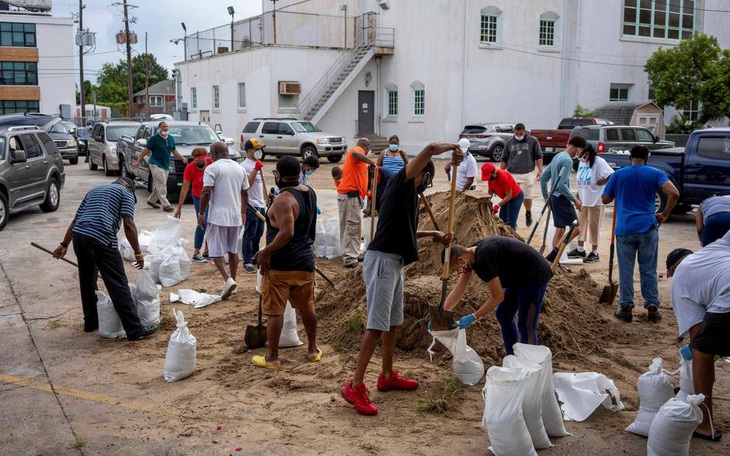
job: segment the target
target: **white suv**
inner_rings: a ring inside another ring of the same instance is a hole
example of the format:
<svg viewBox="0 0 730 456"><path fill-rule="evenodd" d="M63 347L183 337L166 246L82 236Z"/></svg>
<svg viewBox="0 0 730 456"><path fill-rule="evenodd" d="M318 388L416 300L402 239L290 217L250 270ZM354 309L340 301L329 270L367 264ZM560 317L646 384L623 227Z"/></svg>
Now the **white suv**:
<svg viewBox="0 0 730 456"><path fill-rule="evenodd" d="M255 138L265 144L264 154L277 156L288 155L300 155L304 158L309 156L326 157L330 162L335 163L340 161L342 157L347 151L347 144L344 137L323 132L310 122L298 120L293 118L256 118L246 124L241 135L241 148L247 139Z"/></svg>

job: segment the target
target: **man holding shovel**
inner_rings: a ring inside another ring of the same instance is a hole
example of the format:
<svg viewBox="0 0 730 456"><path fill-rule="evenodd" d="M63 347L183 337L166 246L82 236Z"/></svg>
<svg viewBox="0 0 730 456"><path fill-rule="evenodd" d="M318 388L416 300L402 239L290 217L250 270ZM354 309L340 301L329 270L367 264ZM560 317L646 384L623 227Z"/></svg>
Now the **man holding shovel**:
<svg viewBox="0 0 730 456"><path fill-rule="evenodd" d="M371 402L364 381L364 376L379 339L382 339L382 369L377 382L378 391L403 390L415 390L419 385L418 381L400 376L393 368L393 359L397 330L403 321L403 267L418 259L417 237L433 237L445 244L450 243L450 236L437 231L417 231L418 205L418 196L431 184L435 171L431 157L452 150L452 160L456 166L462 161L463 155L457 143L432 143L389 180L383 196L376 233L366 252L363 264L363 277L366 285L367 305L367 322L358 357L357 366L353 379L344 386L341 392L344 399L355 407L356 411L364 415L377 415L377 407Z"/></svg>
<svg viewBox="0 0 730 456"><path fill-rule="evenodd" d="M267 330L268 354L264 356L254 356L251 361L255 366L270 369L278 369L280 365L278 358L278 346L283 323L283 315L288 301L300 314L307 334L308 344L307 361L312 362L319 362L323 353L316 345L317 318L314 307L314 283L315 266L313 244L315 239L317 198L313 188L299 184L300 164L294 157L284 156L277 161L274 177L281 192L274 200L267 213L266 247L254 255L263 277L261 288L263 314L268 315Z"/></svg>

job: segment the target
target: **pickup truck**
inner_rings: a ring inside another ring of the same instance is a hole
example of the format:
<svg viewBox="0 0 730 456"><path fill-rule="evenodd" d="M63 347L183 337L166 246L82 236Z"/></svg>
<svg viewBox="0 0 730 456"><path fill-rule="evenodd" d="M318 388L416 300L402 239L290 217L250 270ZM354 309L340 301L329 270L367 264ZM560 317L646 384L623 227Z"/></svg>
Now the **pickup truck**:
<svg viewBox="0 0 730 456"><path fill-rule="evenodd" d="M530 131L530 135L537 139L542 149L544 164L548 164L554 155L565 149L572 131L575 127L589 125L614 125L611 121L604 119L588 117L568 117L561 120L557 128L548 130L534 129Z"/></svg>
<svg viewBox="0 0 730 456"><path fill-rule="evenodd" d="M171 120L166 122L169 128L169 134L175 139L176 149L190 161L193 148L204 147L208 150L213 142L224 141L229 147L229 157L238 163L246 158L243 154L229 146L234 144L233 139L220 137L211 127L206 124L187 121L177 121ZM149 192L152 188L152 180L148 165L149 153L145 158L139 168L134 169L133 165L145 147L148 138L156 133L159 121L149 121L141 123L134 137L123 134L116 144L117 152L120 161L119 168L125 176L147 183ZM177 201L183 182L183 173L186 165L172 155L170 163L170 171L167 184L168 198L172 201Z"/></svg>
<svg viewBox="0 0 730 456"><path fill-rule="evenodd" d="M686 147L677 147L652 150L647 164L664 172L681 193L673 213L686 213L705 199L712 196L730 194L730 128L711 128L695 131L690 135ZM629 150L613 148L601 155L613 169L619 169L630 165ZM657 211L663 210L666 203L666 197L663 192L658 192L656 196Z"/></svg>

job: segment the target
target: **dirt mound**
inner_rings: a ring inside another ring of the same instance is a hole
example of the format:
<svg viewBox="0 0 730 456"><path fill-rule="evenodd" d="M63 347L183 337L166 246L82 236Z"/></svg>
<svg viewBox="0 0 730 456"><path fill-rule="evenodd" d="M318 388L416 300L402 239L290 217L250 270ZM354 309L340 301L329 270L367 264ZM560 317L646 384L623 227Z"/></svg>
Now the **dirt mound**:
<svg viewBox="0 0 730 456"><path fill-rule="evenodd" d="M604 340L615 336L613 328L599 312L597 304L600 288L585 270L571 273L557 272L549 284L538 328L539 342L551 348L555 358L572 359L603 353ZM441 289L441 245L422 238L419 242L419 261L405 268L406 282L404 292L404 322L398 336L397 347L405 352L412 352L415 356L424 357L431 338L427 331L428 306L439 304ZM357 350L365 324L366 296L362 273L360 268L344 272L337 278L336 287L323 289L316 298L320 332L324 340L346 354ZM490 199L461 194L456 198L454 235L459 243L467 245L489 236L500 235L523 239L493 214ZM493 316L488 316L471 327L468 333L468 343L490 364L499 364L505 353L499 325ZM480 280L472 280L462 302L455 310L458 316L473 312L489 297L488 287ZM446 230L448 213L448 192L441 192L428 197L440 229ZM426 212L421 209L419 229L433 229L433 225ZM453 288L456 278L454 273L449 284L449 291Z"/></svg>

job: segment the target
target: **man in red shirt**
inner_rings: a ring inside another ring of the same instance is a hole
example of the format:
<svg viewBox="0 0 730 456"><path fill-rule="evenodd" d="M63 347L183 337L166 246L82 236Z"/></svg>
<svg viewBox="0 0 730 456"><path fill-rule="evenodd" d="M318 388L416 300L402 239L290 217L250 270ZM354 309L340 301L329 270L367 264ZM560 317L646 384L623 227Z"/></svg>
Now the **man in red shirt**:
<svg viewBox="0 0 730 456"><path fill-rule="evenodd" d="M183 205L191 186L196 218L196 228L194 240L194 250L193 261L200 262L207 262L205 257L199 253L202 246L205 232L205 228L197 223L201 197L201 193L203 186L203 179L205 167L213 162L204 147L197 147L192 151L193 161L186 166L183 176L183 185L180 192L179 201L174 216L180 218Z"/></svg>
<svg viewBox="0 0 730 456"><path fill-rule="evenodd" d="M357 266L360 253L360 245L362 233L362 226L361 213L363 206L363 201L368 191L368 166L375 166L375 162L367 157L371 148L370 141L366 138L360 138L357 143L345 156L345 160L342 169L342 178L337 190L338 194L337 198L339 214L341 247L344 266L348 268L353 268Z"/></svg>
<svg viewBox="0 0 730 456"><path fill-rule="evenodd" d="M496 169L493 164L487 162L482 167L482 181L488 181L489 191L490 197L495 194L501 198L500 202L494 206L494 212L499 214L500 219L513 229L516 229L518 215L524 199L524 193L519 185L508 171L501 169Z"/></svg>

